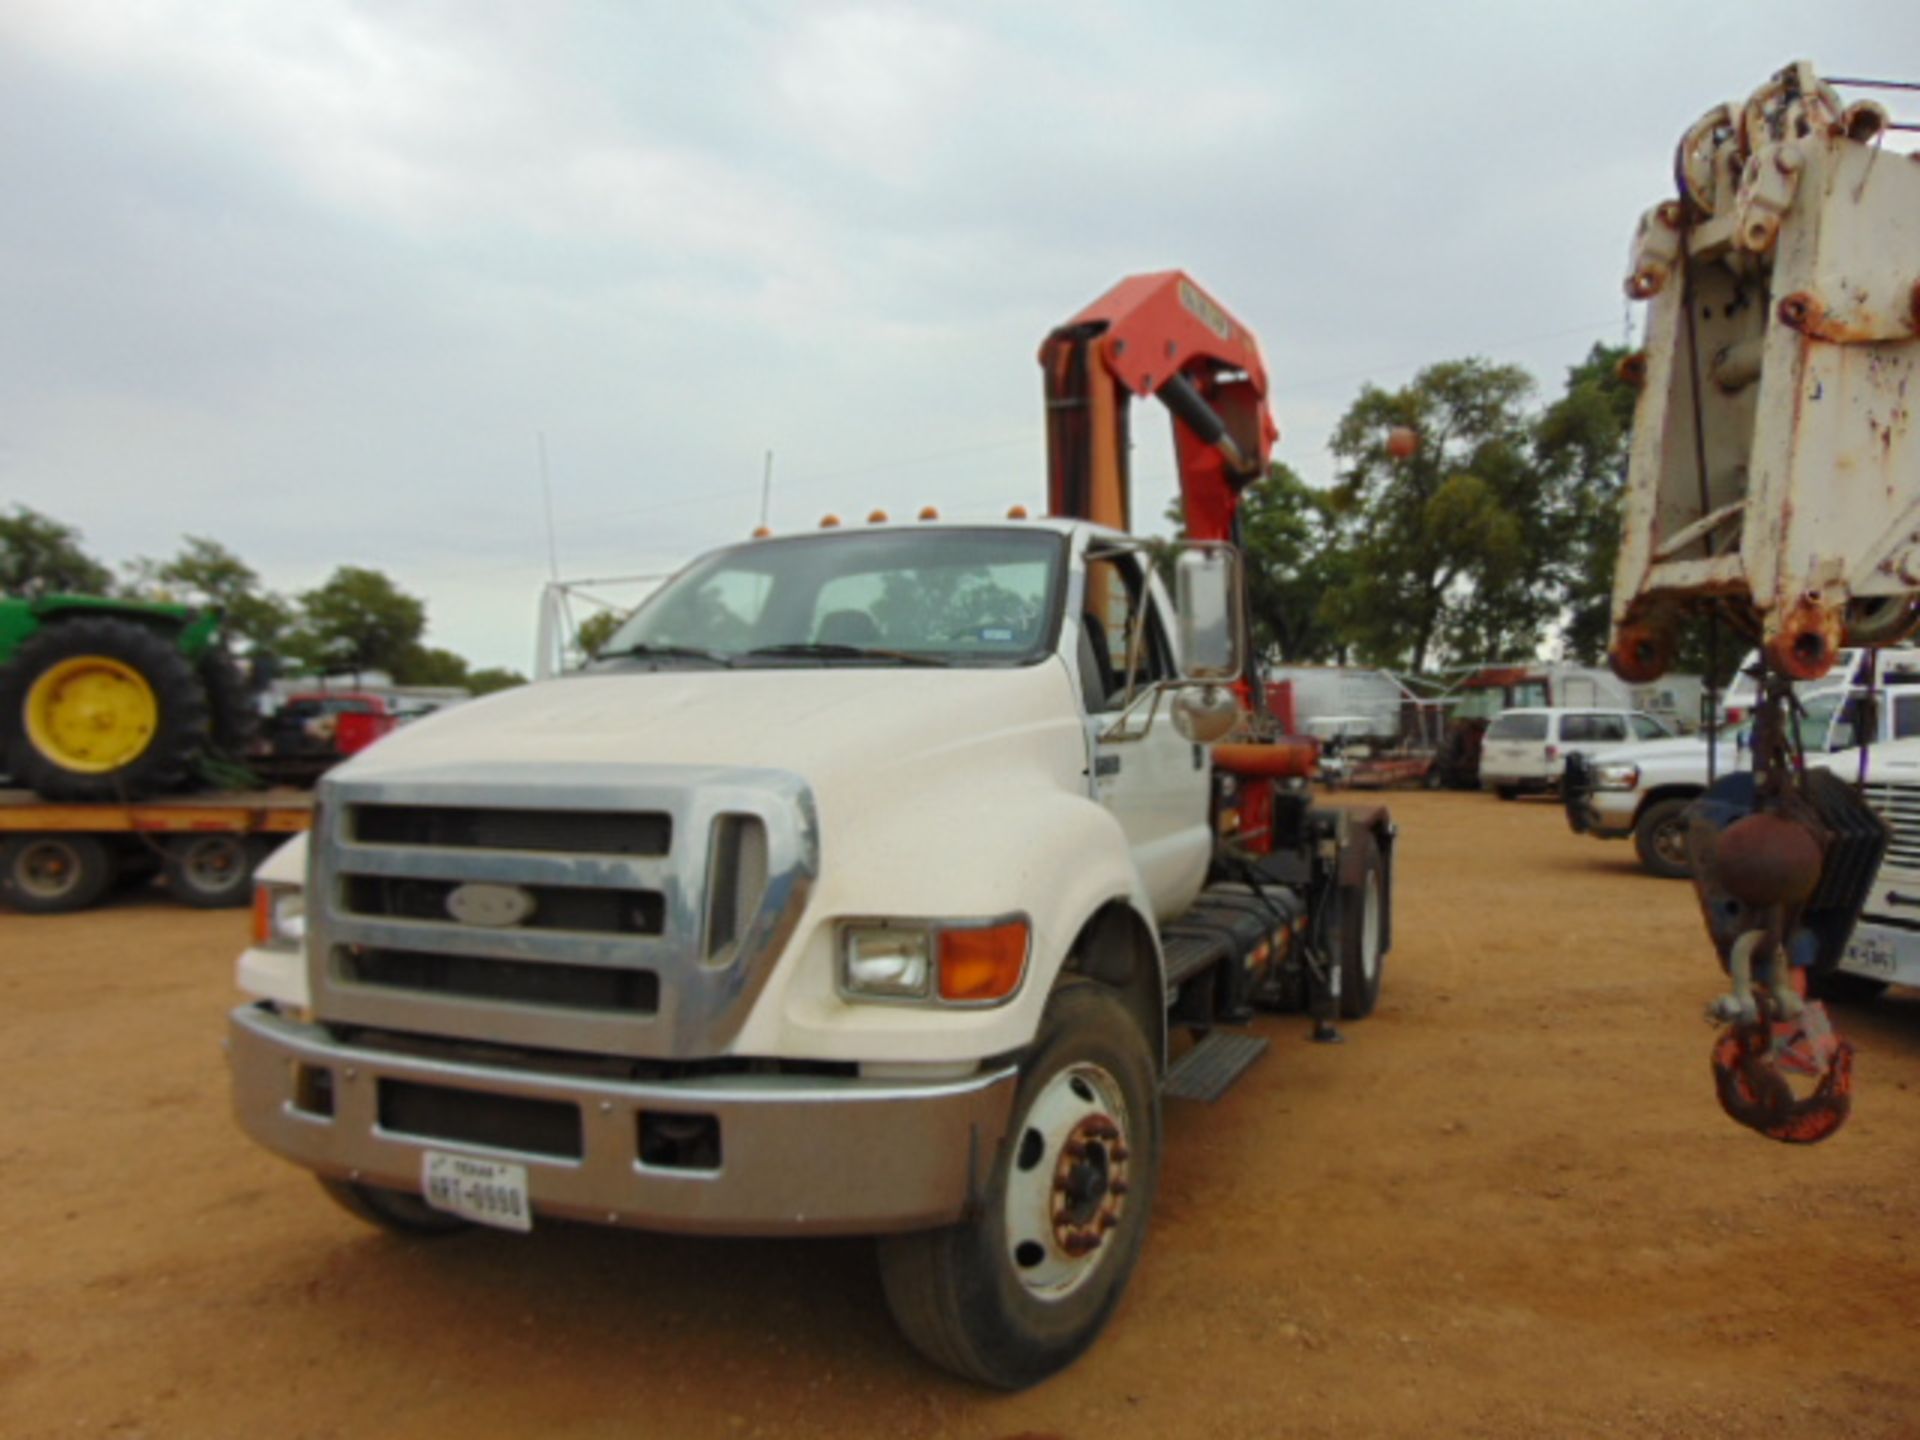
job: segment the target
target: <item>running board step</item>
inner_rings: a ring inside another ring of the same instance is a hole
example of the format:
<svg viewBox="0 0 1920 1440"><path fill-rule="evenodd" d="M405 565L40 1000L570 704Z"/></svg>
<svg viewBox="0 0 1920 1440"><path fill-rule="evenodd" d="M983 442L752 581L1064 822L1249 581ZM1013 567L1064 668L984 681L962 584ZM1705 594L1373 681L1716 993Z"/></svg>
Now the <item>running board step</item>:
<svg viewBox="0 0 1920 1440"><path fill-rule="evenodd" d="M1214 1031L1190 1049L1169 1069L1163 1088L1165 1097L1210 1102L1220 1098L1244 1072L1268 1050L1271 1041L1261 1036Z"/></svg>

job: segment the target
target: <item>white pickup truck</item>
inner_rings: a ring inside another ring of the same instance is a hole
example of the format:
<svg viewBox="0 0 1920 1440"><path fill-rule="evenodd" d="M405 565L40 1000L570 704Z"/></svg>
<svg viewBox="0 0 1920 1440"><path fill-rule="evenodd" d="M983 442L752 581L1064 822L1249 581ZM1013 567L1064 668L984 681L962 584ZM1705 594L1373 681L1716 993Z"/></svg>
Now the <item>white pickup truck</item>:
<svg viewBox="0 0 1920 1440"><path fill-rule="evenodd" d="M1571 828L1599 839L1632 838L1640 863L1649 873L1666 878L1686 878L1691 874L1685 851L1685 809L1709 784L1709 740L1704 734L1621 748L1590 760L1570 762L1563 795ZM1807 699L1801 737L1809 755L1829 757L1828 765L1846 775L1846 757L1857 757L1860 692L1829 691ZM1920 685L1889 685L1879 693L1877 747L1920 734ZM1750 765L1747 725L1720 730L1713 774L1724 774ZM1875 768L1884 751L1870 751Z"/></svg>
<svg viewBox="0 0 1920 1440"><path fill-rule="evenodd" d="M648 600L582 672L474 702L393 733L326 777L313 833L267 863L229 1035L234 1100L241 1125L367 1221L415 1234L566 1219L721 1235L878 1234L888 1303L908 1337L937 1364L990 1386L1025 1386L1072 1361L1111 1315L1146 1234L1160 1157L1161 1095L1217 1095L1268 1042L1215 1027L1247 1019L1255 1001L1307 1000L1327 1020L1371 1011L1389 944L1393 828L1383 809L1317 809L1300 786L1263 792L1253 778L1292 764L1283 745L1209 750L1239 657L1233 556L1219 546L1182 553L1178 622L1138 541L1082 522L874 525L742 544L700 558Z"/></svg>

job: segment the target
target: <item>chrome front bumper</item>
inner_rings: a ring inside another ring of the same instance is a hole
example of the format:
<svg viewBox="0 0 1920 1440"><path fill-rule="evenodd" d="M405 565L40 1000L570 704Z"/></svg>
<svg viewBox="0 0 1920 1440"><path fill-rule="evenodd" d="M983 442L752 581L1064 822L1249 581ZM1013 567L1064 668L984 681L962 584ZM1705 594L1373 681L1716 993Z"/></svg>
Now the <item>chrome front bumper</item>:
<svg viewBox="0 0 1920 1440"><path fill-rule="evenodd" d="M230 1017L229 1050L236 1115L244 1130L265 1147L322 1175L418 1193L425 1151L448 1151L524 1163L535 1214L688 1233L772 1235L877 1233L937 1227L961 1219L982 1193L1008 1119L1017 1073L1011 1066L951 1081L909 1082L792 1075L729 1075L660 1082L611 1081L432 1059L340 1044L318 1026L295 1022L263 1006L248 1006ZM501 1108L536 1112L576 1139L558 1147L575 1153L543 1153L397 1128L391 1101L401 1091L450 1099L455 1107L484 1112L487 1097L501 1097ZM718 1158L711 1168L660 1167L641 1161L642 1116L708 1116L718 1130Z"/></svg>

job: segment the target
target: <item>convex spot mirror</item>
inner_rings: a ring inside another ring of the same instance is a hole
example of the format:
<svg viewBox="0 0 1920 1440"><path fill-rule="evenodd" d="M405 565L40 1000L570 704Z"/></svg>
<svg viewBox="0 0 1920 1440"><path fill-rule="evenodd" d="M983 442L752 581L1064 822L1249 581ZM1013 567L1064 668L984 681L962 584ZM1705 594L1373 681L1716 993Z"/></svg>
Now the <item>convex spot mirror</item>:
<svg viewBox="0 0 1920 1440"><path fill-rule="evenodd" d="M1244 669L1238 555L1231 545L1208 543L1185 545L1178 551L1175 562L1175 583L1182 679L1207 683L1232 682Z"/></svg>
<svg viewBox="0 0 1920 1440"><path fill-rule="evenodd" d="M1225 738L1237 725L1241 717L1240 707L1232 691L1224 687L1208 685L1196 688L1181 688L1171 700L1171 712L1174 726L1182 738L1193 744L1208 745Z"/></svg>

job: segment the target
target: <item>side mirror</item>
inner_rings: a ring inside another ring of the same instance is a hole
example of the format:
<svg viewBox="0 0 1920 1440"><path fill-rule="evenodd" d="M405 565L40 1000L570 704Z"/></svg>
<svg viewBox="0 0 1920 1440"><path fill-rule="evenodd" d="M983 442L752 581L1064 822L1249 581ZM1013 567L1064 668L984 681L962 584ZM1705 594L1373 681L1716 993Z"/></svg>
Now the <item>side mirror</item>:
<svg viewBox="0 0 1920 1440"><path fill-rule="evenodd" d="M1186 680L1215 683L1235 680L1244 668L1238 554L1231 545L1208 543L1183 547L1176 556L1175 583L1182 676Z"/></svg>
<svg viewBox="0 0 1920 1440"><path fill-rule="evenodd" d="M1238 703L1231 691L1222 687L1207 685L1200 688L1181 688L1171 699L1171 717L1176 730L1189 743L1209 746L1230 734L1242 718Z"/></svg>

